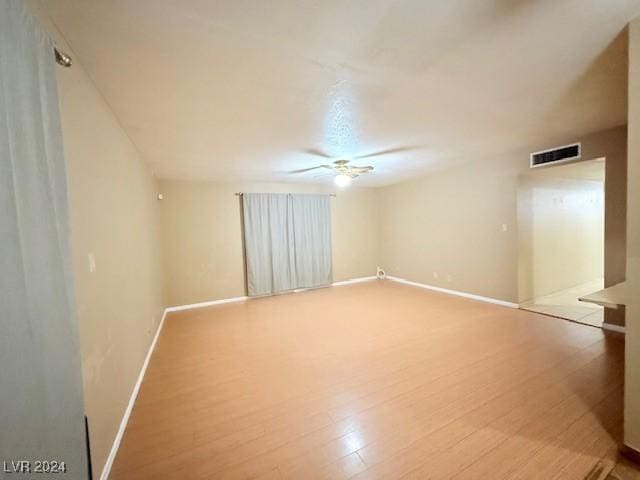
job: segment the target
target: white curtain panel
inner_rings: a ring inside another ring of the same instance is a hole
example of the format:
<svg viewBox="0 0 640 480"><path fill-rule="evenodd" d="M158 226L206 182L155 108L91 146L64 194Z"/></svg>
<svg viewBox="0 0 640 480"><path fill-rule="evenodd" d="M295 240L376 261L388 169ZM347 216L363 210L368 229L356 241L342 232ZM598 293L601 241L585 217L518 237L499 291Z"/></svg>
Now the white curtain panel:
<svg viewBox="0 0 640 480"><path fill-rule="evenodd" d="M66 475L44 475L73 479L87 478L82 388L71 270L66 180L52 43L25 10L21 0L0 0L0 414L0 460L7 462L23 460L34 462L38 460L65 462Z"/></svg>
<svg viewBox="0 0 640 480"><path fill-rule="evenodd" d="M330 199L329 195L265 194L248 194L243 194L244 237L248 295L253 296L266 295L301 288L310 288L330 284L332 280L331 228Z"/></svg>

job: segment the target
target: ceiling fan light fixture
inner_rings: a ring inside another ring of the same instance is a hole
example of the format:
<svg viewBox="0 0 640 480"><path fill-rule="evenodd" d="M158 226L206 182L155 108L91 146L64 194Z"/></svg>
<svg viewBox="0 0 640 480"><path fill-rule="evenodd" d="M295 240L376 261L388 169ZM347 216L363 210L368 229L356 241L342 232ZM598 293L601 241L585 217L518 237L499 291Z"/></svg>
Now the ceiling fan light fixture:
<svg viewBox="0 0 640 480"><path fill-rule="evenodd" d="M339 188L345 188L351 184L352 180L351 176L348 175L343 173L339 173L341 174L336 175L334 179L334 181L335 185Z"/></svg>

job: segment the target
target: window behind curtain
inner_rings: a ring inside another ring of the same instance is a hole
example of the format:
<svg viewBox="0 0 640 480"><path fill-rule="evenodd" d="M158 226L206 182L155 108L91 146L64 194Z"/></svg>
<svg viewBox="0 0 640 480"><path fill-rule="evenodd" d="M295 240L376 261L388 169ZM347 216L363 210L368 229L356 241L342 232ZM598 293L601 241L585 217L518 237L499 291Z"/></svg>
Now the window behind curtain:
<svg viewBox="0 0 640 480"><path fill-rule="evenodd" d="M332 278L330 197L326 195L282 194L243 194L244 232L248 295L255 296L270 294L301 288L316 287L331 284Z"/></svg>

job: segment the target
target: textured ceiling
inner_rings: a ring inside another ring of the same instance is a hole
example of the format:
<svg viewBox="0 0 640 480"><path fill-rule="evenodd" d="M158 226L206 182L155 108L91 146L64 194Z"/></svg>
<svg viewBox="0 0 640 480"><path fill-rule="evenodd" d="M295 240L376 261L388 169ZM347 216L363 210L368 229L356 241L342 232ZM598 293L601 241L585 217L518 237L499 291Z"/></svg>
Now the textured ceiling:
<svg viewBox="0 0 640 480"><path fill-rule="evenodd" d="M47 0L42 3L150 166L162 178L282 181L329 181L313 172L292 176L284 172L331 161L315 154L321 152L333 158L352 158L390 149L389 154L358 160L356 164L374 164L376 171L358 179L361 185L382 185L464 161L473 161L524 147L542 148L572 141L571 137L626 123L627 46L624 26L640 12L640 0L472 0L444 1L406 0L217 0Z"/></svg>

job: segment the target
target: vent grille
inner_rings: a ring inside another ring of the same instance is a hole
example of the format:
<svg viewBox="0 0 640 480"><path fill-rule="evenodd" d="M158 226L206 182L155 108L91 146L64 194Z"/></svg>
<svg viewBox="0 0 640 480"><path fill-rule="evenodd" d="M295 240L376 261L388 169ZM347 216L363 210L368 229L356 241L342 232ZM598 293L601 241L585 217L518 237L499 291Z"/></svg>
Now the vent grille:
<svg viewBox="0 0 640 480"><path fill-rule="evenodd" d="M530 167L533 168L549 164L565 162L580 158L581 154L581 146L580 142L575 144L569 145L543 151L532 153L530 157Z"/></svg>

